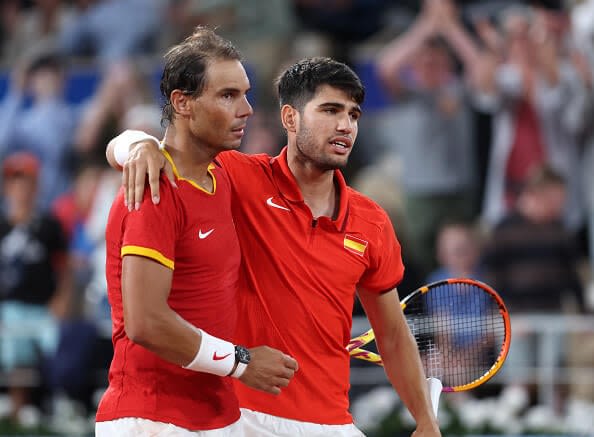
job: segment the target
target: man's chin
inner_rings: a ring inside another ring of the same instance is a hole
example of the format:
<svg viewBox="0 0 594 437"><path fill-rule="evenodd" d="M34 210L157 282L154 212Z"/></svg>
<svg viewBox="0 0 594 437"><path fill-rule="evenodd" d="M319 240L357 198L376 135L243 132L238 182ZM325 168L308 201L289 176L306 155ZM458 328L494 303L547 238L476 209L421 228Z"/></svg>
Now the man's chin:
<svg viewBox="0 0 594 437"><path fill-rule="evenodd" d="M342 170L347 167L348 162L348 158L346 156L344 159L334 160L330 160L326 162L318 164L318 168L325 171L334 170Z"/></svg>
<svg viewBox="0 0 594 437"><path fill-rule="evenodd" d="M241 146L241 141L236 141L238 142L234 142L226 144L221 147L220 151L226 151L239 150Z"/></svg>

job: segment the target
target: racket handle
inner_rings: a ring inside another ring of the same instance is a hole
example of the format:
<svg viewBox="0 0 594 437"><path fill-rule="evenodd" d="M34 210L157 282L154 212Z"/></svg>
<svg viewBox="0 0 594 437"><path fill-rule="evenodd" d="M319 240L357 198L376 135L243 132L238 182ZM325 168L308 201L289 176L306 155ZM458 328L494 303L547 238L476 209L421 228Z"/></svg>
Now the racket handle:
<svg viewBox="0 0 594 437"><path fill-rule="evenodd" d="M436 378L431 377L427 378L427 382L429 390L432 406L436 418L438 414L438 410L440 395L442 391L442 384L440 380Z"/></svg>

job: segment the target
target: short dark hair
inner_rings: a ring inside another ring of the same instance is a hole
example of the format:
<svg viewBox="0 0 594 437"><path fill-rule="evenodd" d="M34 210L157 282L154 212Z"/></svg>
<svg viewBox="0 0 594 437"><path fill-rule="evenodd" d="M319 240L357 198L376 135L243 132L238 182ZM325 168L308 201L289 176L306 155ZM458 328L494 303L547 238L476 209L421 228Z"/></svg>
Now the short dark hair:
<svg viewBox="0 0 594 437"><path fill-rule="evenodd" d="M358 105L364 101L365 92L364 87L359 78L351 68L345 64L327 57L315 57L304 59L290 66L280 77L277 81L278 97L281 106L288 104L300 110L314 97L319 87L323 85L328 85L346 92Z"/></svg>
<svg viewBox="0 0 594 437"><path fill-rule="evenodd" d="M523 188L526 191L537 191L543 188L554 186L565 187L566 185L566 181L562 174L549 165L545 164L533 168L529 173L524 183Z"/></svg>
<svg viewBox="0 0 594 437"><path fill-rule="evenodd" d="M220 36L210 29L199 25L191 35L182 42L168 50L164 57L165 64L160 83L161 94L164 99L162 122L172 122L174 118L174 110L171 104L170 97L172 92L177 89L194 97L200 96L206 84L206 71L210 62L214 60L236 60L241 61L241 55L234 45L229 41Z"/></svg>
<svg viewBox="0 0 594 437"><path fill-rule="evenodd" d="M56 52L48 51L39 54L32 59L26 70L26 74L29 76L41 70L50 70L61 73L65 70L66 60L60 54Z"/></svg>

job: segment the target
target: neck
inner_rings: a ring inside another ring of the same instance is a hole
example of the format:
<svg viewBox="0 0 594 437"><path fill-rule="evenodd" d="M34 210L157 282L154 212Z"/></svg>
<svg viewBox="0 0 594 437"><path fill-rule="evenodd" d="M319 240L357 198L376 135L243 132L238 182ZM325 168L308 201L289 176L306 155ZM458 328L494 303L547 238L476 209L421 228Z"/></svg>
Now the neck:
<svg viewBox="0 0 594 437"><path fill-rule="evenodd" d="M338 197L339 193L334 183L334 170L321 170L315 167L311 162L307 162L302 159L295 153L290 152L295 148L289 148L287 156L289 167L296 180L302 194L305 203L310 209L314 218L325 216L333 218L336 214L339 202Z"/></svg>
<svg viewBox="0 0 594 437"><path fill-rule="evenodd" d="M195 137L191 135L189 129L179 128L172 124L167 128L164 139L167 151L171 156L174 162L180 177L191 179L205 188L209 188L208 185L213 185L208 172L208 166L217 155L216 151L198 142Z"/></svg>

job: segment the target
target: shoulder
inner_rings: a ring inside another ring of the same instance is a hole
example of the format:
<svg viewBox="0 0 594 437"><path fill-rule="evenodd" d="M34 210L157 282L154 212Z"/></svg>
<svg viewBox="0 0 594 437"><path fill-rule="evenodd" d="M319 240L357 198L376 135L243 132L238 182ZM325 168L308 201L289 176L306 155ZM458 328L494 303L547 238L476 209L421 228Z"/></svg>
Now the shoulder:
<svg viewBox="0 0 594 437"><path fill-rule="evenodd" d="M250 155L237 151L227 151L219 154L216 159L216 162L220 163L227 171L234 171L236 166L251 167L257 167L270 164L271 156L264 154L258 154Z"/></svg>
<svg viewBox="0 0 594 437"><path fill-rule="evenodd" d="M165 202L172 201L179 196L180 190L176 187L171 182L164 172L161 172L159 179L159 185L160 203ZM146 201L152 202L151 197L150 186L146 182L143 200Z"/></svg>
<svg viewBox="0 0 594 437"><path fill-rule="evenodd" d="M347 190L349 198L349 213L353 215L356 219L364 221L372 225L382 229L389 223L391 226L391 221L386 211L382 207L369 197L359 192L351 187L347 187Z"/></svg>

